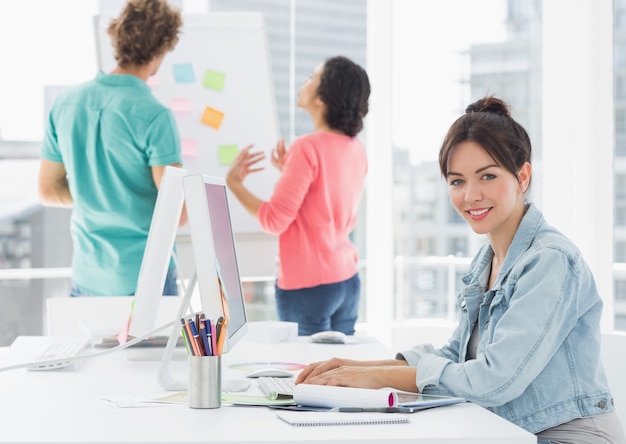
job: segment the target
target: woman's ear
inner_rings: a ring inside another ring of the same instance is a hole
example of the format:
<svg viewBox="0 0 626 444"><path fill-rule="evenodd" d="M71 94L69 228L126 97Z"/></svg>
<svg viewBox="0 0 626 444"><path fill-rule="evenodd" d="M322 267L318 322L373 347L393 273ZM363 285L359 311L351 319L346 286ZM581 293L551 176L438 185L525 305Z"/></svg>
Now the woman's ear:
<svg viewBox="0 0 626 444"><path fill-rule="evenodd" d="M521 193L525 193L529 187L532 171L532 167L529 162L525 162L523 166L519 169L518 175Z"/></svg>

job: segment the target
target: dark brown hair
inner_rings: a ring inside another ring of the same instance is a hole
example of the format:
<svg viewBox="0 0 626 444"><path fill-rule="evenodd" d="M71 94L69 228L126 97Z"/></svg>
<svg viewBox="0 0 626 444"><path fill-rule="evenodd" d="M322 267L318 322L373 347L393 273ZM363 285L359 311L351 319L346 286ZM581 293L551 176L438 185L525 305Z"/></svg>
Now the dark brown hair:
<svg viewBox="0 0 626 444"><path fill-rule="evenodd" d="M363 129L363 118L368 114L368 101L370 93L370 85L368 75L363 68L346 57L336 56L325 61L318 88L317 93L326 106L325 120L330 128L338 130L351 137L355 136Z"/></svg>
<svg viewBox="0 0 626 444"><path fill-rule="evenodd" d="M112 20L108 28L108 33L111 38L116 61L120 67L137 66L144 66L151 62L154 58L173 50L179 39L178 34L183 21L179 10L169 5L166 0L128 0L118 18Z"/></svg>
<svg viewBox="0 0 626 444"><path fill-rule="evenodd" d="M530 139L525 129L511 117L510 108L505 102L492 96L487 96L467 106L466 113L457 119L450 127L439 152L439 164L442 177L447 178L449 160L456 146L464 141L473 141L482 147L497 164L511 173L519 180L518 173L525 162L531 163L532 149Z"/></svg>

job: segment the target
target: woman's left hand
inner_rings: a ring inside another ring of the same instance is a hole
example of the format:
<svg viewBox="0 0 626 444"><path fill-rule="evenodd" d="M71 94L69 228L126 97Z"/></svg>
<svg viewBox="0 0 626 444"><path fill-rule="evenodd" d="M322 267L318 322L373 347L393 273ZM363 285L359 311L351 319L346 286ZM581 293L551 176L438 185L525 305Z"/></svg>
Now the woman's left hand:
<svg viewBox="0 0 626 444"><path fill-rule="evenodd" d="M380 374L379 367L360 366L342 366L324 372L318 375L307 378L305 383L310 384L350 387L369 388L377 389L386 386L379 378Z"/></svg>

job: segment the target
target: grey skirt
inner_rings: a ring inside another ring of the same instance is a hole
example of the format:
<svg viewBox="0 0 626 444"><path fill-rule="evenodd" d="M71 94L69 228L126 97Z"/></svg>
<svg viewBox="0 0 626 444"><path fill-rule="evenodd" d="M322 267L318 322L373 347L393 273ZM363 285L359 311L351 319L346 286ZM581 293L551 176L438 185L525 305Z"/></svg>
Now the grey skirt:
<svg viewBox="0 0 626 444"><path fill-rule="evenodd" d="M626 444L626 437L621 423L616 413L612 412L605 415L600 416L575 419L571 421L543 431L537 434L538 439L538 443L553 444Z"/></svg>

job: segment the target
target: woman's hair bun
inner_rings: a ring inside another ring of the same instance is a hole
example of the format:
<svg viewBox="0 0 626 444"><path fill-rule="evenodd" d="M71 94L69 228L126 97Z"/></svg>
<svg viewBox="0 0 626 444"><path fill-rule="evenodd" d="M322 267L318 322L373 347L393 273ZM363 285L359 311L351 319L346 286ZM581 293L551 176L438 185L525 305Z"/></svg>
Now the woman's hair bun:
<svg viewBox="0 0 626 444"><path fill-rule="evenodd" d="M472 104L468 105L465 112L468 113L479 112L483 112L495 114L511 118L510 107L506 103L500 99L496 98L492 96L488 96L478 100Z"/></svg>

